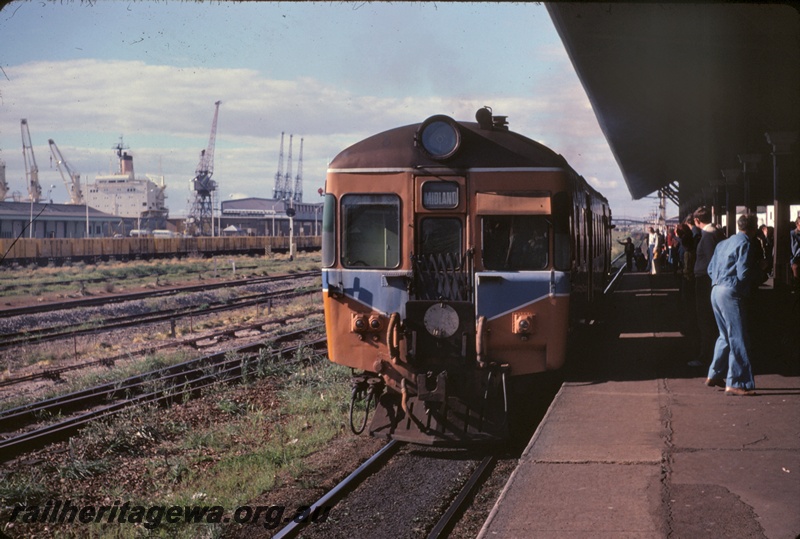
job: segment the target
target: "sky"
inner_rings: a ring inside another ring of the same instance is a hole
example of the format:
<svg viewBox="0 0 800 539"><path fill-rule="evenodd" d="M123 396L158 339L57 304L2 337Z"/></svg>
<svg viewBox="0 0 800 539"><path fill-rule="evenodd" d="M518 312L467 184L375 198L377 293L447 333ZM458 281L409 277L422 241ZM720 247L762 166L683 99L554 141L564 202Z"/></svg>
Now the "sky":
<svg viewBox="0 0 800 539"><path fill-rule="evenodd" d="M20 119L27 119L42 188L56 202L67 202L68 193L52 159L47 139L53 139L70 167L89 180L118 169L113 147L122 140L133 156L136 175L164 176L171 218L185 215L194 197L189 184L209 138L216 101L220 100L213 178L218 184L218 201L247 196L271 198L278 168L281 133L285 133L284 154L288 159L289 135L293 135L293 175L297 173L300 138L303 142L302 166L304 202L318 202L328 162L346 147L372 134L441 114L472 122L477 109L489 105L496 114L508 116L511 129L553 148L608 199L615 217L648 217L656 208L655 198L633 201L584 91L544 6L536 3L213 2L137 0L64 1L10 2L0 10L0 157L6 164L6 182L27 201Z"/></svg>

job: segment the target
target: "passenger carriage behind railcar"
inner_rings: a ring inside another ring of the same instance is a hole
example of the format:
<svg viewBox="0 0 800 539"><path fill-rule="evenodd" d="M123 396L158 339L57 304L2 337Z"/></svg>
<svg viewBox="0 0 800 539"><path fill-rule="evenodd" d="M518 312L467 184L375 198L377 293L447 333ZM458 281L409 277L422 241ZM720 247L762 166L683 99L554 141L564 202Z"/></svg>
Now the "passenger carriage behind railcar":
<svg viewBox="0 0 800 539"><path fill-rule="evenodd" d="M609 268L611 215L607 201L552 150L509 129L505 118L484 107L476 115L476 122L460 122L443 115L374 135L343 150L330 164L326 181L323 220L323 297L330 360L354 369L351 425L356 433L366 426L365 406L378 401L369 430L370 434L435 445L456 445L504 440L508 435L509 385L519 377L560 369L564 363L569 329L601 292Z"/></svg>

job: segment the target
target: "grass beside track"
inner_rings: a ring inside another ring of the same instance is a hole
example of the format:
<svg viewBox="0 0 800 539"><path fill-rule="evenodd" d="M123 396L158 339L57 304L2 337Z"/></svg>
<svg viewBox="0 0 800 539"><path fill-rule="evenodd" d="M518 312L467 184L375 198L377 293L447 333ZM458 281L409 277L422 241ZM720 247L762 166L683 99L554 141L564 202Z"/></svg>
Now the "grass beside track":
<svg viewBox="0 0 800 539"><path fill-rule="evenodd" d="M168 260L132 261L122 262L112 261L89 264L82 262L68 263L61 266L0 266L0 301L8 305L30 300L55 301L79 295L93 295L137 290L150 287L183 284L218 278L238 278L314 270L320 267L320 253L299 253L291 261L287 255L277 254L256 257L240 256L205 258L176 258Z"/></svg>
<svg viewBox="0 0 800 539"><path fill-rule="evenodd" d="M29 396L25 393L11 398L4 398L0 406L0 410L15 407L37 399L50 397L151 370L151 365L164 366L190 359L202 353L191 350L178 352L164 350L144 355L144 348L173 340L168 323L133 333L129 332L124 339L114 338L114 334L62 344L22 347L11 356L0 358L0 376L6 378L14 376L19 369L30 366L46 369L56 366L61 362L80 358L95 359L112 356L128 355L128 359L121 363L119 368L107 369L97 368L87 372L76 371L64 377L66 382L55 385L45 395ZM175 327L175 336L181 338L201 332L218 330L262 320L268 325L265 340L274 334L322 323L320 297L313 294L266 310L265 306L234 311L211 317L192 317L179 321ZM240 257L236 265L262 263L269 274L289 274L308 271L319 267L319 253L302 253L293 260L284 255L275 255L269 258L257 257ZM166 308L177 301L175 297L147 299L153 310ZM298 320L278 327L269 327L269 320L292 319ZM230 290L218 290L213 293L218 298L232 297L235 292ZM128 262L130 266L151 266L152 262ZM181 284L198 284L197 275L193 275L191 280L181 281ZM203 264L213 266L213 261L203 260ZM0 269L0 276L9 271Z"/></svg>
<svg viewBox="0 0 800 539"><path fill-rule="evenodd" d="M43 505L49 500L70 500L77 505L110 505L119 500L132 506L220 506L231 512L282 480L302 477L305 457L324 448L329 441L346 430L349 370L303 350L299 351L302 361L289 362L265 355L249 382L238 386L222 386L206 392L203 398L168 409L146 408L127 411L109 421L92 425L67 443L67 452L46 459L42 464L15 470L2 470L4 477L0 484L0 522L7 523L14 504ZM222 523L178 524L162 523L150 530L139 524L102 523L41 525L23 523L19 520L3 530L13 536L60 537L219 537L224 529Z"/></svg>
<svg viewBox="0 0 800 539"><path fill-rule="evenodd" d="M165 521L154 527L138 523L47 524L22 522L22 517L8 523L15 504L30 506L60 500L83 506L108 506L117 501L150 508L157 506L221 506L230 512L277 484L304 476L306 456L322 449L346 429L349 398L349 370L301 348L302 362L287 362L266 351L241 385L220 385L204 390L201 398L165 408L150 407L129 409L104 422L96 422L68 441L32 455L32 463L0 466L0 533L15 537L220 537L224 532L224 523L170 524ZM161 284L189 284L207 279L214 277L214 260L155 262L102 263L95 266L77 264L72 267L0 269L0 289L15 279L53 281L60 275L69 282L104 275L109 281L92 284L101 290L144 286L158 275ZM57 386L53 394L76 390L188 359L188 353L158 352L119 368L77 375L69 383ZM293 260L284 255L236 259L237 277L309 271L319 267L319 253L302 253ZM270 329L265 337L321 323L319 298L308 297L272 308L268 318L291 320ZM257 314L256 310L218 318L210 327L246 322ZM216 275L233 277L230 259L217 261ZM42 289L42 301L50 301L63 292L46 292ZM149 343L162 337L152 331L141 339ZM122 348L138 341L140 337L131 337ZM15 300L9 295L2 300L3 304ZM244 273L240 267L258 265ZM30 296L36 285L23 292Z"/></svg>

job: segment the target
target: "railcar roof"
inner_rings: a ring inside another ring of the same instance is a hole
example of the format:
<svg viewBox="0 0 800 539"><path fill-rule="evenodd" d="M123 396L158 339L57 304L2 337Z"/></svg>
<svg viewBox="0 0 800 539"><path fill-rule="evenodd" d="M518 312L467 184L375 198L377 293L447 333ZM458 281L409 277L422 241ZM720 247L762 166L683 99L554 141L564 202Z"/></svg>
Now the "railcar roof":
<svg viewBox="0 0 800 539"><path fill-rule="evenodd" d="M330 169L437 167L445 166L452 169L487 167L569 167L564 158L547 147L515 132L499 128L484 129L476 122L458 122L461 129L461 145L459 150L452 158L442 161L434 160L424 153L415 143L415 134L422 124L418 123L392 129L374 135L352 145L337 155L329 165Z"/></svg>

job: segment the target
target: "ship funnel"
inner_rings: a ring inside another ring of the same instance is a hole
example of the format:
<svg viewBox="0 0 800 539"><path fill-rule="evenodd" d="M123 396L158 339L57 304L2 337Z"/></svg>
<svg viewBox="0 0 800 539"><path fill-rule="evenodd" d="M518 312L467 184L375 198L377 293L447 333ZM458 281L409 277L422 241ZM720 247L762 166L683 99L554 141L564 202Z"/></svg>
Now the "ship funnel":
<svg viewBox="0 0 800 539"><path fill-rule="evenodd" d="M120 158L120 174L128 174L132 180L135 176L134 177L133 157L127 154L127 152L123 152Z"/></svg>

